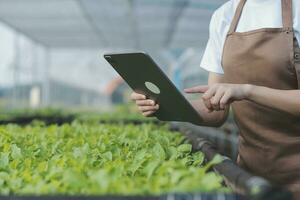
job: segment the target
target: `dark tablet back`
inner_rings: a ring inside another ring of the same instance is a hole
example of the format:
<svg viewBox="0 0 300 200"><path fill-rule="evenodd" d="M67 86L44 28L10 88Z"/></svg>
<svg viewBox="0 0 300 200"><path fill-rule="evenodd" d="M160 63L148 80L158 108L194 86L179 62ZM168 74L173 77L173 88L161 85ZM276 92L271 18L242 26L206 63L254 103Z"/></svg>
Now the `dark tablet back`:
<svg viewBox="0 0 300 200"><path fill-rule="evenodd" d="M181 121L190 122L198 124L203 120L191 105L156 64L151 58L150 56L144 53L124 53L122 54L105 54L104 57L120 75L128 84L135 92L146 95L149 98L156 101L160 106L159 110L154 114L158 119L164 121Z"/></svg>

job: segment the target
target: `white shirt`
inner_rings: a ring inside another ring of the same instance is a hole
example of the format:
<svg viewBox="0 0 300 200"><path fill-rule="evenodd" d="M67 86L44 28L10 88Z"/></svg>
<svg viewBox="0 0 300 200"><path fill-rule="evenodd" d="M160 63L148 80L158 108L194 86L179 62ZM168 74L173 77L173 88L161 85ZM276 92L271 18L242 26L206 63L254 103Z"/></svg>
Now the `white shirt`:
<svg viewBox="0 0 300 200"><path fill-rule="evenodd" d="M223 69L221 63L221 58L222 58L224 42L236 10L240 0L230 0L227 2L214 12L210 22L209 33L209 38L200 66L208 71L223 74ZM243 9L241 17L237 27L237 32L244 32L262 28L278 28L282 27L282 13L281 0L247 0L247 1ZM293 0L293 24L296 37L300 45L300 0Z"/></svg>

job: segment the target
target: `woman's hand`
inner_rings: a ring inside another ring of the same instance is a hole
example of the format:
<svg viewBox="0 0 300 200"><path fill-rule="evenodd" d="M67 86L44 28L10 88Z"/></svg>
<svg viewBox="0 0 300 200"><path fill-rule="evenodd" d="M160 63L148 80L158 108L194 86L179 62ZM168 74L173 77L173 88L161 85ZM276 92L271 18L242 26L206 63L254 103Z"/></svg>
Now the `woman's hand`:
<svg viewBox="0 0 300 200"><path fill-rule="evenodd" d="M155 101L148 99L147 99L145 95L139 94L135 92L134 91L131 95L131 99L136 103L139 109L145 117L150 117L159 109L159 105L155 103Z"/></svg>
<svg viewBox="0 0 300 200"><path fill-rule="evenodd" d="M251 89L251 85L243 84L226 84L220 83L218 84L214 84L211 86L198 86L190 88L183 90L187 93L203 93L202 98L206 107L208 110L208 112L223 110L225 110L233 101L237 101L246 99L249 94L249 92Z"/></svg>

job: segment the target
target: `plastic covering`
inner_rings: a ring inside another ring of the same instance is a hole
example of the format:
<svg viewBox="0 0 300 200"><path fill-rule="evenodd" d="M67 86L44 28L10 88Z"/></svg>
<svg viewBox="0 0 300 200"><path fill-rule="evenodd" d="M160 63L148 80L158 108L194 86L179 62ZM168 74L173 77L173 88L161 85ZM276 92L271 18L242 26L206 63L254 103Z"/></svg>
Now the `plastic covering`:
<svg viewBox="0 0 300 200"><path fill-rule="evenodd" d="M4 96L11 107L21 106L58 105L71 105L75 103L69 99L77 99L75 104L92 105L105 105L110 102L111 91L109 89L115 82L117 75L101 57L104 51L146 51L155 59L180 89L184 87L205 82L207 74L200 70L199 65L202 53L208 38L208 28L211 15L225 0L0 0L0 35L3 41L0 47L0 99Z"/></svg>

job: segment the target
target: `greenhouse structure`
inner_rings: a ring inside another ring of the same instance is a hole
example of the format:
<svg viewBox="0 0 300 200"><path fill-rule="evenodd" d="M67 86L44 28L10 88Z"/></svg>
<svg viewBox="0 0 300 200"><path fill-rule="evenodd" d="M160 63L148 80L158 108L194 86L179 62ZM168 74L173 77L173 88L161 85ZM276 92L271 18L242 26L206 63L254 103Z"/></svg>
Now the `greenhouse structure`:
<svg viewBox="0 0 300 200"><path fill-rule="evenodd" d="M97 200L114 199L223 200L255 199L260 200L289 200L294 195L284 187L241 167L236 164L239 148L239 128L235 123L232 110L228 109L228 119L220 126L208 126L179 119L191 118L196 110L190 102L201 100L201 95L184 93L183 89L198 85L206 85L209 73L199 66L208 42L212 14L228 0L0 0L0 199L32 200L36 199ZM157 103L169 100L169 106L175 106L171 113L166 104L162 104L157 112L150 117L144 117L132 99L133 90L153 99ZM150 89L147 85L134 88L133 84L138 84L148 71L147 54L156 64L153 69L165 75L164 85L157 85L158 93ZM130 64L138 63L140 71L116 69L123 67L121 59L131 59ZM170 88L170 96L164 93L164 88ZM110 63L106 59L108 54L110 59L120 59Z"/></svg>

